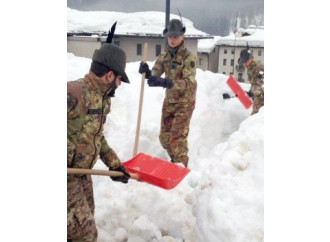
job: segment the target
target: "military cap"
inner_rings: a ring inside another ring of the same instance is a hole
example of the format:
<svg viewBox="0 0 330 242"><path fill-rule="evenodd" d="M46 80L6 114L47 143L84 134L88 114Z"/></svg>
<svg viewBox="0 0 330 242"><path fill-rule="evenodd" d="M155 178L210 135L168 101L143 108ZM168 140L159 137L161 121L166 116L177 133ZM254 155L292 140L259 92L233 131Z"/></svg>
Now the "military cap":
<svg viewBox="0 0 330 242"><path fill-rule="evenodd" d="M163 30L163 35L168 36L180 36L185 34L186 29L183 25L181 21L177 19L171 19L167 27Z"/></svg>
<svg viewBox="0 0 330 242"><path fill-rule="evenodd" d="M125 74L126 60L126 55L123 49L113 44L108 43L104 43L100 48L95 50L92 58L93 62L96 62L116 72L117 74L122 76L122 78L121 78L123 82L130 83L126 73Z"/></svg>
<svg viewBox="0 0 330 242"><path fill-rule="evenodd" d="M251 52L249 48L245 49L243 49L240 53L240 58L239 56L238 63L241 64L242 64L248 61L251 55Z"/></svg>

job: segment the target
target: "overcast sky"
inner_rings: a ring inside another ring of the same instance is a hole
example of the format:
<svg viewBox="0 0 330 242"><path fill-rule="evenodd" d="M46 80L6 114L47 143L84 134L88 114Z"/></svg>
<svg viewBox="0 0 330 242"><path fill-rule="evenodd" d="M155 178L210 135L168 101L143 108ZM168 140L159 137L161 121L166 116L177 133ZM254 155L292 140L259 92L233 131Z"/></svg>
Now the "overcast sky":
<svg viewBox="0 0 330 242"><path fill-rule="evenodd" d="M179 9L182 16L191 20L196 28L209 34L225 36L229 34L229 30L233 27L236 14L243 19L240 27L245 27L250 24L260 25L264 25L264 0L171 0L170 3L171 9L171 13L178 15L177 9ZM166 0L138 0L140 1L125 0L67 0L67 6L74 9L81 10L96 10L113 11L126 12L149 11L165 11L166 4ZM245 20L246 16L250 19ZM259 16L256 18L252 18L255 16Z"/></svg>

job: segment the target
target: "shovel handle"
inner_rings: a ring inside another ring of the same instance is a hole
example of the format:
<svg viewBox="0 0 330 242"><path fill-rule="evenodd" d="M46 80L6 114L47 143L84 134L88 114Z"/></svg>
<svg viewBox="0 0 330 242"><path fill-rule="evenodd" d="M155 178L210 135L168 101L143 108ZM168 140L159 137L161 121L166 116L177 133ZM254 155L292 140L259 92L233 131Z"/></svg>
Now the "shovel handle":
<svg viewBox="0 0 330 242"><path fill-rule="evenodd" d="M71 168L67 168L67 174L84 174L95 175L112 176L123 176L123 173L119 171L111 171L101 170L89 169ZM134 178L132 179L138 180L139 178L138 174L134 173L129 173L131 177L129 178Z"/></svg>
<svg viewBox="0 0 330 242"><path fill-rule="evenodd" d="M141 80L140 96L139 103L138 115L137 119L137 123L135 139L134 146L133 155L134 157L137 153L138 146L139 142L139 137L141 121L142 112L143 98L144 93L145 77L145 73L142 73ZM147 57L148 48L148 44L146 41L144 44L143 53L143 57L142 61L145 63L146 63Z"/></svg>

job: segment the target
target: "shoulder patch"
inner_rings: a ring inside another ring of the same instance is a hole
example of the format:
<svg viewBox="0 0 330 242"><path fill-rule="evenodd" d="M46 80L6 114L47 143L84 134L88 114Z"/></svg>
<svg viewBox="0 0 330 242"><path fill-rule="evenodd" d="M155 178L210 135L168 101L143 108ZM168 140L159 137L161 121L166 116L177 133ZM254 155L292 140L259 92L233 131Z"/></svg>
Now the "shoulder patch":
<svg viewBox="0 0 330 242"><path fill-rule="evenodd" d="M193 61L190 62L191 67L195 67L195 62Z"/></svg>

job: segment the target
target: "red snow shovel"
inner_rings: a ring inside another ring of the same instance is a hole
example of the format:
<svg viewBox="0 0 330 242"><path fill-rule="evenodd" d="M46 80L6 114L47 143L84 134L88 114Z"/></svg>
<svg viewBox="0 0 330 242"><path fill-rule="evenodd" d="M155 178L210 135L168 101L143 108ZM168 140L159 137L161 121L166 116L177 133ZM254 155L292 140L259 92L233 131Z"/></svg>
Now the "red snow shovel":
<svg viewBox="0 0 330 242"><path fill-rule="evenodd" d="M143 153L140 153L128 161L122 163L130 174L132 179L143 181L156 186L166 189L170 189L175 187L190 171L190 169L183 167L177 165L159 158L148 155ZM90 169L67 168L67 174L87 174L92 175L115 176L122 176L124 173L117 171L113 171Z"/></svg>
<svg viewBox="0 0 330 242"><path fill-rule="evenodd" d="M242 88L236 80L231 74L227 80L227 84L231 89L235 95L244 106L247 110L253 103L253 102Z"/></svg>
<svg viewBox="0 0 330 242"><path fill-rule="evenodd" d="M140 153L128 161L122 163L125 167L130 173L134 173L138 175L140 181L144 181L151 184L158 186L165 189L170 189L175 187L190 171L190 169L176 165L176 164L166 161L156 157L154 157L144 153Z"/></svg>

